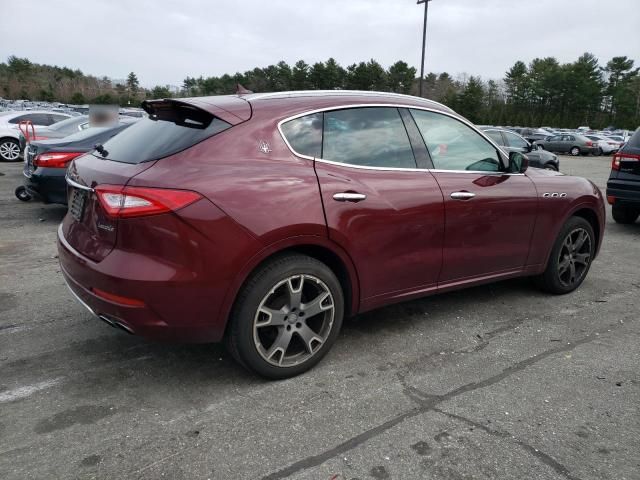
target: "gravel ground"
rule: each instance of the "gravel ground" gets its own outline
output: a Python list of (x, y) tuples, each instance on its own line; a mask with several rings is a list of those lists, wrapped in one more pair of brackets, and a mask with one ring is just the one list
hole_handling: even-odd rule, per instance
[[(609, 218), (603, 248), (582, 288), (571, 294), (555, 298), (536, 291), (525, 278), (395, 305), (348, 320), (333, 351), (311, 372), (287, 381), (267, 382), (243, 371), (218, 345), (161, 345), (129, 336), (93, 319), (69, 294), (60, 275), (56, 257), (55, 230), (65, 211), (63, 207), (17, 201), (12, 191), (21, 181), (21, 165), (0, 163), (0, 479), (102, 478), (241, 479), (496, 479), (640, 479), (640, 268), (640, 223), (620, 227)], [(591, 178), (604, 190), (611, 157), (562, 157), (562, 171)]]

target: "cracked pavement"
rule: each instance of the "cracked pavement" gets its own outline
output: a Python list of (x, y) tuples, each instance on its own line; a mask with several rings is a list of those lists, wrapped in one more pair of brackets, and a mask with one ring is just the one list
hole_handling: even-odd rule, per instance
[[(602, 250), (580, 290), (558, 298), (536, 291), (527, 279), (512, 280), (395, 305), (348, 320), (333, 351), (311, 372), (285, 381), (267, 382), (244, 371), (217, 345), (163, 345), (128, 336), (93, 319), (69, 294), (58, 271), (54, 230), (64, 214), (64, 207), (18, 202), (12, 191), (21, 181), (21, 165), (0, 163), (0, 478), (253, 479), (526, 479), (640, 479), (640, 222), (630, 226), (616, 225), (609, 216)], [(563, 172), (585, 176), (604, 189), (611, 157), (561, 158)]]

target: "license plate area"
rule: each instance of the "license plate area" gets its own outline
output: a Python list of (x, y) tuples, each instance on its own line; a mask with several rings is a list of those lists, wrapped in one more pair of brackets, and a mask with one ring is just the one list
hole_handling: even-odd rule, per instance
[(81, 222), (84, 212), (88, 192), (83, 190), (78, 189), (74, 189), (71, 195), (69, 203), (69, 211), (71, 215), (77, 222)]

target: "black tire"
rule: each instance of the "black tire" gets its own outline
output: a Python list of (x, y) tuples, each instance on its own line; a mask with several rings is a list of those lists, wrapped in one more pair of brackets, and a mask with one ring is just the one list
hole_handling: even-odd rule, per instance
[(612, 207), (612, 215), (616, 223), (623, 224), (634, 224), (640, 214), (640, 209), (614, 204)]
[(570, 155), (575, 156), (579, 156), (581, 152), (580, 153), (580, 148), (576, 146), (572, 147), (571, 147), (569, 151)]
[[(544, 273), (534, 279), (537, 286), (548, 293), (557, 294), (567, 294), (579, 287), (588, 273), (595, 252), (596, 242), (594, 231), (590, 223), (582, 217), (571, 217), (562, 228), (555, 242)], [(580, 248), (572, 252), (567, 246), (567, 239), (579, 239), (583, 231), (589, 240), (588, 247), (585, 240)], [(586, 259), (586, 266), (574, 259), (573, 255), (580, 256), (581, 261)]]
[(549, 162), (544, 165), (544, 169), (556, 171), (558, 171), (558, 168), (553, 163)]
[(8, 162), (13, 162), (20, 161), (19, 153), (20, 151), (20, 147), (19, 142), (14, 139), (10, 138), (3, 138), (0, 142), (0, 160)]
[(25, 202), (29, 201), (33, 198), (32, 197), (24, 186), (20, 186), (16, 188), (14, 192), (16, 197), (20, 200)]
[[(303, 373), (318, 363), (330, 349), (337, 337), (342, 326), (344, 311), (344, 296), (340, 283), (333, 272), (323, 263), (311, 257), (299, 254), (287, 254), (273, 259), (258, 268), (251, 276), (239, 293), (229, 320), (225, 343), (232, 356), (244, 367), (264, 377), (271, 379), (284, 379)], [(294, 321), (287, 318), (297, 310), (284, 302), (283, 307), (270, 307), (280, 316), (284, 316), (284, 323), (277, 326), (270, 325), (272, 316), (268, 314), (266, 327), (258, 326), (267, 299), (277, 299), (280, 291), (288, 295), (291, 304), (292, 288), (291, 279), (300, 278), (299, 288), (301, 292), (298, 301), (299, 309)], [(330, 293), (329, 310), (303, 318), (303, 298), (308, 306), (315, 301), (311, 300), (314, 288)], [(303, 325), (307, 332), (311, 329), (318, 337), (317, 341), (323, 340), (314, 351), (309, 341), (309, 349), (297, 329)], [(278, 357), (278, 348), (272, 356), (268, 356), (280, 337), (285, 335), (290, 339)], [(316, 331), (311, 323), (317, 320), (320, 314), (322, 326)], [(270, 346), (269, 339), (263, 340), (262, 334), (274, 338)], [(319, 300), (318, 305), (322, 304), (326, 300)], [(315, 300), (321, 297), (324, 293), (320, 293)]]

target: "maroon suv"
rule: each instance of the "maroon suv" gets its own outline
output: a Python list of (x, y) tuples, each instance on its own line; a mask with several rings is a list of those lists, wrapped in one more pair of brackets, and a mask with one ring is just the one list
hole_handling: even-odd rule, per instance
[(149, 116), (71, 164), (67, 174), (69, 210), (58, 231), (60, 264), (71, 291), (97, 317), (130, 333), (167, 341), (225, 342), (237, 361), (271, 379), (291, 376), (310, 368), (326, 354), (337, 337), (344, 317), (396, 302), (512, 277), (534, 276), (543, 288), (555, 294), (571, 292), (582, 283), (602, 241), (605, 215), (602, 194), (592, 182), (546, 170), (527, 169), (527, 157), (515, 152), (508, 155), (488, 137), (446, 106), (410, 96), (365, 92), (334, 91), (255, 94), (146, 101), (143, 105)]

